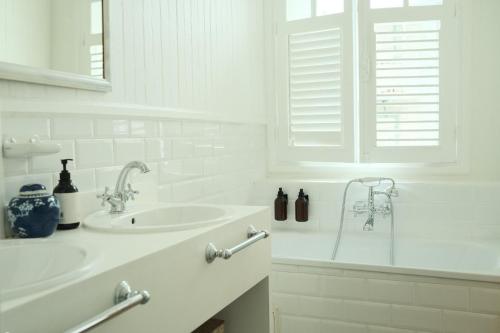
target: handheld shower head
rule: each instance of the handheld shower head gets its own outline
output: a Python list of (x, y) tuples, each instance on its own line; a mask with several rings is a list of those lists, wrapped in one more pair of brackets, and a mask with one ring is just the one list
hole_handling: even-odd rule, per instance
[(378, 177), (362, 177), (364, 178), (360, 178), (356, 179), (356, 182), (358, 182), (363, 185), (369, 187), (374, 187), (380, 185), (380, 184), (383, 179), (384, 178)]
[(396, 197), (399, 195), (398, 191), (395, 186), (395, 182), (394, 179), (390, 178), (382, 177), (362, 177), (364, 178), (360, 178), (353, 180), (353, 182), (357, 182), (367, 187), (376, 187), (380, 185), (384, 182), (388, 182), (392, 184), (384, 191), (391, 197)]

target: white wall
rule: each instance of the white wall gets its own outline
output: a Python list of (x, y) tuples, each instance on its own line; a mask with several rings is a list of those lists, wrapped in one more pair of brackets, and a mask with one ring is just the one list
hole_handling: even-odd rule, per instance
[[(69, 165), (75, 185), (83, 192), (103, 191), (105, 186), (113, 189), (123, 165), (132, 160), (146, 161), (151, 170), (150, 174), (133, 176), (131, 182), (153, 195), (156, 188), (160, 191), (160, 200), (170, 202), (200, 201), (242, 203), (247, 201), (247, 196), (254, 182), (265, 175), (265, 129), (264, 125), (177, 120), (148, 119), (141, 117), (115, 117), (75, 115), (65, 116), (54, 114), (33, 114), (16, 113), (4, 114), (2, 130), (5, 136), (16, 136), (21, 142), (34, 133), (46, 142), (53, 142), (61, 145), (62, 151), (55, 155), (3, 160), (4, 168), (6, 200), (13, 198), (23, 184), (35, 182), (44, 184), (50, 192), (57, 184), (61, 168), (60, 159), (67, 158), (75, 159)], [(91, 202), (93, 209), (98, 209), (98, 201), (94, 198)], [(142, 197), (149, 193), (140, 193)]]
[(167, 111), (197, 111), (195, 116), (239, 121), (263, 122), (266, 116), (263, 107), (263, 45), (262, 0), (217, 0), (208, 2), (201, 0), (110, 0), (111, 79), (113, 84), (113, 92), (105, 94), (69, 89), (0, 81), (0, 97), (3, 101), (2, 111), (58, 111), (67, 112), (77, 109), (84, 112), (103, 112), (110, 109), (118, 113), (128, 112), (132, 109), (142, 115), (151, 110), (166, 116), (177, 113)]
[(500, 142), (500, 103), (498, 103), (498, 88), (500, 84), (500, 44), (496, 42), (500, 29), (500, 20), (497, 19), (500, 12), (500, 2), (496, 0), (481, 0), (477, 1), (463, 0), (464, 28), (464, 66), (465, 74), (464, 79), (463, 98), (464, 102), (463, 106), (467, 117), (464, 122), (464, 126), (470, 128), (470, 173), (463, 178), (478, 180), (500, 180), (500, 150), (498, 146)]

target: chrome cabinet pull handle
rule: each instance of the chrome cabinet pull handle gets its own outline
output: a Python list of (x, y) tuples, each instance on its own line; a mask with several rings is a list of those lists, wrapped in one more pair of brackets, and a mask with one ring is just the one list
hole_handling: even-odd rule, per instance
[(145, 290), (141, 291), (133, 291), (126, 281), (121, 281), (118, 285), (115, 290), (114, 303), (115, 305), (99, 314), (80, 324), (64, 332), (67, 333), (81, 333), (86, 332), (119, 315), (140, 304), (145, 304), (150, 300), (150, 296), (149, 292)]
[(257, 231), (254, 226), (250, 225), (247, 230), (247, 240), (231, 248), (225, 249), (217, 249), (213, 243), (209, 243), (206, 248), (205, 254), (205, 258), (208, 263), (212, 263), (216, 258), (222, 258), (227, 260), (240, 251), (248, 247), (256, 242), (269, 236), (269, 232), (265, 230)]

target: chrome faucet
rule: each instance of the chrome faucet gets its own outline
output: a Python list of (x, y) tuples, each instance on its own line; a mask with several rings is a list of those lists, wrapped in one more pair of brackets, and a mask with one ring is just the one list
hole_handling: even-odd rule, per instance
[[(368, 217), (363, 227), (364, 231), (374, 230), (375, 215), (379, 214), (383, 216), (390, 216), (391, 221), (390, 230), (390, 246), (389, 261), (391, 265), (394, 265), (394, 211), (392, 201), (392, 197), (397, 197), (399, 194), (396, 188), (396, 183), (392, 178), (378, 177), (367, 177), (352, 179), (346, 184), (343, 195), (340, 219), (340, 223), (332, 256), (332, 260), (336, 259), (338, 251), (340, 247), (344, 224), (344, 219), (346, 204), (346, 200), (349, 188), (354, 183), (359, 183), (367, 187), (368, 187), (368, 198), (367, 202), (363, 201), (357, 201), (354, 203), (353, 210), (354, 216), (367, 213)], [(386, 199), (385, 203), (378, 205), (375, 204), (375, 195), (383, 195)], [(374, 189), (382, 185), (382, 183), (387, 183), (390, 185), (383, 190), (379, 191)]]
[[(373, 231), (374, 229), (375, 216), (380, 215), (384, 217), (392, 214), (392, 203), (388, 201), (393, 197), (398, 196), (398, 192), (395, 186), (394, 180), (390, 178), (368, 177), (366, 178), (357, 179), (353, 182), (358, 182), (368, 187), (368, 198), (366, 202), (361, 201), (354, 203), (353, 210), (355, 216), (366, 213), (368, 216), (363, 228), (364, 231)], [(386, 197), (386, 203), (378, 206), (375, 205), (375, 195), (382, 195)], [(392, 183), (388, 188), (382, 191), (377, 191), (373, 189), (379, 186), (385, 181)]]
[(135, 200), (135, 195), (139, 194), (139, 192), (133, 189), (130, 183), (127, 183), (127, 179), (129, 174), (132, 170), (137, 169), (142, 173), (146, 173), (150, 171), (149, 167), (144, 163), (140, 161), (133, 161), (126, 164), (121, 171), (117, 180), (116, 186), (113, 194), (109, 194), (109, 187), (106, 187), (104, 192), (102, 195), (98, 195), (97, 198), (102, 199), (101, 205), (104, 207), (106, 202), (110, 204), (110, 213), (122, 213), (125, 209), (125, 205), (128, 200)]

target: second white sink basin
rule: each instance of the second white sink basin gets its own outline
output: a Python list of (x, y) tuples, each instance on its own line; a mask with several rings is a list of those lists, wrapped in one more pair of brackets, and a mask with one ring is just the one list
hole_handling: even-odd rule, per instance
[(222, 222), (226, 220), (230, 217), (229, 209), (224, 207), (204, 205), (183, 205), (161, 204), (155, 204), (155, 205), (139, 206), (133, 208), (123, 213), (115, 214), (111, 214), (106, 211), (102, 211), (89, 215), (84, 221), (84, 226), (88, 228), (106, 232), (115, 232), (134, 233), (149, 232), (174, 231), (198, 228)]
[(88, 254), (84, 249), (74, 246), (66, 244), (41, 240), (5, 240), (0, 243), (0, 265), (1, 269), (0, 280), (0, 299), (4, 300), (22, 296), (51, 287), (70, 280), (79, 276), (88, 268), (85, 264), (88, 260)]

